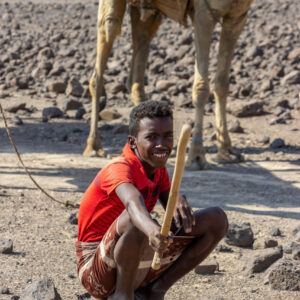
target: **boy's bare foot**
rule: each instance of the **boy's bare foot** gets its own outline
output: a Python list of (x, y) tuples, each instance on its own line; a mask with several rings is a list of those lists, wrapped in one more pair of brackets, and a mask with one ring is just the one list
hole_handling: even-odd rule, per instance
[(111, 295), (106, 299), (109, 300), (133, 300), (132, 297), (133, 296), (127, 296), (129, 295), (118, 293), (119, 294), (115, 293)]

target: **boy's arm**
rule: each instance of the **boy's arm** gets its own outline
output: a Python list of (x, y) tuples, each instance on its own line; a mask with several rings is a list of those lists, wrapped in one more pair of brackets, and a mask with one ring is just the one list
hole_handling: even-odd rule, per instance
[[(193, 224), (194, 226), (195, 224), (195, 217), (192, 209), (188, 203), (186, 197), (183, 195), (178, 195), (174, 217), (175, 224), (178, 228), (181, 226), (183, 226), (186, 233), (187, 233), (191, 232)], [(169, 195), (169, 189), (168, 191), (162, 192), (159, 197), (160, 201), (160, 202), (164, 208), (165, 209), (166, 209)]]
[(122, 183), (115, 189), (116, 193), (121, 201), (124, 205), (128, 213), (133, 224), (149, 238), (149, 244), (154, 250), (159, 252), (166, 248), (169, 242), (168, 238), (163, 237), (160, 233), (160, 227), (157, 223), (153, 221), (144, 204), (144, 200), (142, 195), (134, 185), (130, 183)]

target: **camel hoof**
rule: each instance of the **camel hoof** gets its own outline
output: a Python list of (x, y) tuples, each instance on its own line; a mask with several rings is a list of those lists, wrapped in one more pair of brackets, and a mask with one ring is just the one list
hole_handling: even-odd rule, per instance
[(132, 97), (134, 105), (136, 106), (142, 103), (143, 102), (147, 101), (146, 100), (140, 97)]
[(218, 153), (216, 157), (216, 162), (222, 164), (238, 163), (244, 161), (244, 159), (242, 155), (232, 150), (230, 150), (227, 152), (223, 151)]
[(136, 106), (147, 100), (143, 87), (138, 83), (135, 82), (129, 90), (131, 90), (130, 95), (131, 98), (135, 106)]
[(105, 155), (105, 154), (104, 150), (100, 148), (101, 149), (96, 150), (89, 146), (87, 146), (83, 153), (83, 156), (94, 157), (104, 157)]
[(192, 159), (188, 159), (185, 166), (186, 168), (186, 170), (193, 171), (203, 170), (207, 168), (208, 166), (207, 162), (206, 162), (205, 158), (197, 157), (196, 157)]

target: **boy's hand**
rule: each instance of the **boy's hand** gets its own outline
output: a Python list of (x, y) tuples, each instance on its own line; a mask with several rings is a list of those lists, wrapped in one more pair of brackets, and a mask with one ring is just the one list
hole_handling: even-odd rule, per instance
[(174, 216), (175, 223), (177, 228), (178, 228), (183, 225), (184, 230), (186, 233), (190, 233), (192, 229), (192, 226), (195, 225), (195, 217), (192, 209), (188, 203), (185, 196), (183, 195), (179, 195), (177, 200), (175, 213)]
[(162, 236), (160, 233), (160, 227), (157, 227), (157, 229), (153, 231), (152, 232), (149, 237), (149, 244), (154, 251), (160, 253), (158, 254), (162, 254), (165, 249), (173, 242), (173, 238), (171, 234), (167, 237)]

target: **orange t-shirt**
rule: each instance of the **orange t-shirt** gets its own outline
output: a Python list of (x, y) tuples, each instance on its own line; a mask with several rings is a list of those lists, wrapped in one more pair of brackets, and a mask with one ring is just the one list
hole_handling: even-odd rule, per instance
[(148, 178), (142, 164), (127, 143), (123, 149), (123, 154), (115, 159), (100, 171), (86, 191), (80, 205), (78, 221), (78, 241), (87, 242), (91, 242), (100, 241), (112, 223), (122, 212), (125, 208), (115, 192), (117, 186), (125, 182), (134, 184), (143, 196), (146, 209), (150, 212), (154, 207), (159, 197), (160, 193), (170, 189), (170, 182), (166, 167), (156, 169), (153, 181)]

